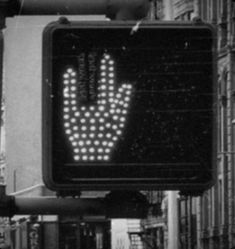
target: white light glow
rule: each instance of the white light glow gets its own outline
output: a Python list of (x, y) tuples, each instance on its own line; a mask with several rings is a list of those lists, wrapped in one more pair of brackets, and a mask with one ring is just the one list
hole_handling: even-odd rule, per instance
[(109, 54), (105, 53), (101, 58), (99, 67), (100, 75), (98, 81), (97, 96), (97, 101), (91, 105), (82, 105), (79, 97), (80, 85), (79, 78), (82, 72), (78, 71), (83, 69), (70, 67), (66, 69), (62, 77), (63, 89), (63, 116), (65, 133), (73, 148), (73, 159), (77, 162), (81, 161), (86, 162), (93, 161), (109, 161), (112, 155), (112, 150), (118, 142), (127, 121), (127, 115), (131, 98), (132, 90), (132, 86), (127, 83), (121, 84), (119, 87), (115, 75), (115, 62)]
[(83, 139), (87, 138), (87, 134), (83, 133), (82, 132), (81, 136)]

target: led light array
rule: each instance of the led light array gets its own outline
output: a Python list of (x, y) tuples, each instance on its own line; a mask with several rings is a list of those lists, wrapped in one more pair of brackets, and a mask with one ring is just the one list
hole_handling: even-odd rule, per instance
[(98, 85), (98, 94), (97, 103), (89, 106), (79, 105), (77, 90), (79, 82), (79, 78), (75, 70), (71, 67), (67, 69), (63, 76), (63, 116), (65, 132), (73, 148), (75, 162), (76, 161), (90, 162), (95, 161), (109, 161), (111, 154), (111, 152), (122, 133), (124, 128), (132, 91), (132, 86), (129, 84), (122, 84), (116, 91), (115, 86), (115, 81), (114, 62), (108, 54), (104, 54), (100, 62), (100, 75)]

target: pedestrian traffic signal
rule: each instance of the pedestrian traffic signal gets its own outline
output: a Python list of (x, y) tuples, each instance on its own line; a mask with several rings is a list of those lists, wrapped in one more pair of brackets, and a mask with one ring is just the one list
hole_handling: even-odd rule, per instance
[(100, 22), (70, 22), (64, 21), (51, 23), (45, 29), (43, 35), (43, 164), (43, 179), (49, 188), (58, 190), (81, 189), (91, 190), (150, 189), (173, 189), (199, 191), (206, 189), (211, 185), (215, 171), (215, 150), (216, 146), (215, 131), (216, 124), (215, 111), (216, 88), (215, 83), (215, 42), (213, 28), (207, 24), (184, 23), (104, 21)]

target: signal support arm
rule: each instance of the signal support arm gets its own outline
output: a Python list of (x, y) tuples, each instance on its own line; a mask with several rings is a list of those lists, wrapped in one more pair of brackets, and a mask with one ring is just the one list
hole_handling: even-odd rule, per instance
[(137, 20), (142, 19), (146, 17), (150, 6), (150, 0), (66, 0), (68, 1), (60, 0), (42, 0), (38, 1), (26, 0), (0, 0), (0, 8), (2, 5), (5, 16), (14, 15), (107, 15), (105, 16), (112, 19), (125, 20)]
[[(5, 185), (0, 185), (0, 216), (11, 217), (14, 215), (24, 215), (28, 214), (35, 215), (55, 215), (78, 214), (81, 216), (85, 215), (100, 216), (104, 216), (108, 218), (142, 218), (146, 217), (148, 208), (148, 203), (144, 195), (134, 192), (130, 191), (126, 191), (121, 193), (112, 192), (104, 198), (75, 198), (69, 197), (65, 198), (49, 197), (24, 197), (10, 196), (5, 194)], [(120, 197), (122, 201), (120, 203)]]

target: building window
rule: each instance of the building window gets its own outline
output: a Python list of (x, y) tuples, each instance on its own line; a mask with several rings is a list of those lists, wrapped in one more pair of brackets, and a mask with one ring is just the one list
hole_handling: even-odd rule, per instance
[(218, 34), (219, 42), (218, 40), (219, 48), (224, 48), (226, 46), (227, 42), (227, 1), (221, 0), (223, 1), (219, 2), (219, 6), (218, 10), (219, 14), (218, 30), (219, 30)]
[(219, 96), (218, 115), (218, 121), (219, 125), (218, 130), (218, 150), (221, 155), (227, 152), (227, 73), (225, 69), (224, 71), (221, 75), (221, 77), (219, 81)]

